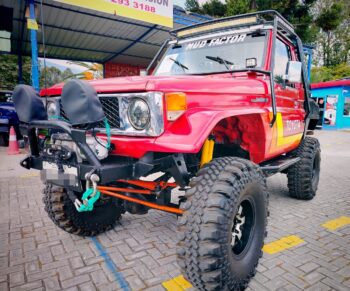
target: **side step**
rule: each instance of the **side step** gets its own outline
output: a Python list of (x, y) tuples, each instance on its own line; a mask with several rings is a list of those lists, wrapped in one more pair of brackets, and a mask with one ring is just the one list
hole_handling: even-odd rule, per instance
[(276, 173), (281, 172), (291, 166), (300, 161), (300, 157), (291, 158), (285, 157), (270, 161), (269, 161), (260, 165), (261, 168), (265, 175), (266, 176), (270, 176)]

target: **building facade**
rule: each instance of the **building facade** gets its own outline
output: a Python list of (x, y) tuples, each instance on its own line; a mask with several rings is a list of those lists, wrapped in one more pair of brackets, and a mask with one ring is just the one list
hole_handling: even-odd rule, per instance
[(318, 125), (324, 129), (350, 129), (350, 79), (344, 79), (342, 80), (330, 81), (326, 82), (316, 83), (311, 84), (311, 94), (312, 98), (316, 101), (319, 106), (320, 110), (320, 119)]

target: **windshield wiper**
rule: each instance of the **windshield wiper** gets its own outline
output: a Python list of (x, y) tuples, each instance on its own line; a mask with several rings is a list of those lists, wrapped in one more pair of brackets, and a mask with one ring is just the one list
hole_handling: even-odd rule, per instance
[(177, 65), (182, 68), (185, 73), (185, 70), (189, 70), (189, 68), (181, 63), (175, 59), (171, 58), (168, 58), (171, 60)]
[(227, 70), (230, 71), (232, 70), (230, 68), (229, 65), (233, 65), (235, 64), (222, 58), (218, 56), (216, 57), (210, 56), (206, 56), (207, 59), (217, 62), (220, 64), (224, 64)]

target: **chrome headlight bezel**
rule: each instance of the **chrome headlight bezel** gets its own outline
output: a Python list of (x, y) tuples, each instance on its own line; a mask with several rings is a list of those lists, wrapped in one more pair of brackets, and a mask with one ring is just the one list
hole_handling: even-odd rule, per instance
[[(164, 131), (164, 117), (163, 92), (146, 92), (144, 93), (138, 93), (104, 94), (99, 95), (99, 97), (108, 96), (115, 96), (119, 101), (119, 106), (120, 128), (112, 128), (111, 133), (115, 135), (142, 136), (156, 137), (161, 135)], [(131, 123), (128, 116), (128, 109), (131, 103), (135, 98), (141, 99), (147, 104), (150, 111), (150, 119), (147, 126), (143, 129), (135, 129)]]
[[(118, 128), (112, 127), (110, 131), (112, 135), (128, 136), (151, 137), (156, 137), (161, 135), (164, 131), (164, 115), (163, 92), (146, 92), (142, 93), (112, 93), (98, 94), (98, 98), (111, 97), (118, 99), (120, 127)], [(135, 98), (139, 98), (146, 102), (150, 111), (150, 119), (147, 126), (143, 129), (138, 130), (133, 127), (129, 119), (128, 114), (128, 110), (130, 103)], [(56, 101), (58, 110), (57, 115), (60, 115), (61, 110), (60, 106), (62, 106), (59, 101), (61, 97), (51, 97), (47, 98), (47, 102), (52, 101)], [(105, 128), (97, 128), (100, 132), (104, 133), (106, 132)], [(43, 101), (45, 105), (45, 100), (43, 100)]]
[[(149, 125), (151, 117), (150, 110), (149, 106), (145, 100), (141, 98), (137, 97), (133, 98), (129, 104), (128, 111), (128, 118), (131, 125), (137, 130), (143, 130)], [(135, 120), (132, 120), (135, 118), (135, 114), (137, 109), (138, 108), (134, 106), (138, 103), (139, 103), (139, 107), (143, 110), (141, 119), (146, 119), (140, 121), (144, 123), (141, 125), (136, 124)]]

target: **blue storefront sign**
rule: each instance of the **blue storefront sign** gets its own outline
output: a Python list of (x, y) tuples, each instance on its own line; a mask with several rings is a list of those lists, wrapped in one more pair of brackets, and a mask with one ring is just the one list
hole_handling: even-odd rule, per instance
[(316, 101), (320, 108), (320, 119), (318, 125), (325, 129), (350, 129), (350, 79), (345, 79), (341, 80), (318, 83), (311, 84), (311, 94), (312, 98)]

